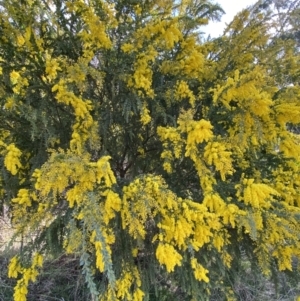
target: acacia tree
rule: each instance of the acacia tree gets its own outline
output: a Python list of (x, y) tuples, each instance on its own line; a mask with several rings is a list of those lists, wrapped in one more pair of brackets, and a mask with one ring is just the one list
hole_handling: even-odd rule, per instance
[[(274, 43), (269, 30), (268, 11), (256, 8), (241, 12), (228, 27), (220, 39), (205, 41), (201, 35), (202, 26), (212, 19), (218, 19), (223, 9), (205, 0), (166, 1), (102, 0), (79, 1), (42, 0), (30, 1), (4, 0), (1, 4), (0, 50), (1, 62), (1, 121), (0, 125), (1, 179), (1, 200), (9, 206), (16, 237), (22, 237), (25, 243), (19, 254), (11, 259), (8, 275), (17, 279), (14, 301), (26, 300), (28, 283), (36, 279), (45, 257), (62, 252), (78, 255), (91, 295), (100, 300), (160, 300), (162, 296), (176, 300), (196, 300), (207, 299), (212, 288), (217, 288), (229, 299), (235, 294), (224, 280), (241, 265), (241, 257), (245, 256), (266, 275), (292, 269), (292, 259), (300, 256), (299, 136), (289, 131), (289, 125), (297, 125), (300, 121), (299, 57), (297, 51), (283, 51), (294, 47), (294, 39), (284, 43)], [(284, 67), (281, 71), (275, 68), (282, 63)], [(294, 62), (291, 68), (287, 68), (289, 62)]]

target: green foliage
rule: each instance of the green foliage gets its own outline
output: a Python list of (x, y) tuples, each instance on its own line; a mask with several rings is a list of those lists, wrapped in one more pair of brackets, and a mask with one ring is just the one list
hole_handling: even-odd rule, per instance
[[(14, 232), (13, 240), (22, 237), (21, 252), (12, 258), (8, 267), (8, 277), (17, 279), (14, 294), (14, 301), (24, 301), (43, 266), (43, 258), (58, 257), (63, 251), (78, 258), (91, 298), (101, 300), (208, 300), (217, 295), (231, 300), (243, 297), (240, 280), (244, 276), (252, 282), (251, 271), (262, 277), (280, 282), (283, 271), (296, 275), (300, 254), (300, 197), (298, 191), (300, 184), (300, 140), (297, 131), (300, 122), (299, 51), (296, 28), (299, 6), (297, 0), (283, 6), (271, 1), (261, 1), (237, 15), (218, 39), (205, 41), (201, 33), (205, 24), (220, 17), (223, 11), (218, 5), (205, 0), (160, 1), (105, 0), (71, 1), (49, 0), (23, 1), (9, 0), (1, 2), (0, 69), (0, 106), (1, 202), (8, 206)], [(279, 24), (277, 32), (271, 31), (274, 23)], [(281, 14), (273, 15), (275, 6)], [(290, 17), (285, 18), (286, 9), (290, 12)]]

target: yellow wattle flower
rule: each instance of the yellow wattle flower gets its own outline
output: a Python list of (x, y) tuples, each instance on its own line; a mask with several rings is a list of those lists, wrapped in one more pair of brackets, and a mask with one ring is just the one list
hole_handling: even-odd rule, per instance
[(9, 145), (6, 147), (7, 153), (4, 160), (4, 164), (8, 171), (10, 171), (12, 175), (16, 175), (18, 171), (22, 166), (21, 161), (20, 163), (20, 158), (22, 154), (22, 153), (13, 143)]

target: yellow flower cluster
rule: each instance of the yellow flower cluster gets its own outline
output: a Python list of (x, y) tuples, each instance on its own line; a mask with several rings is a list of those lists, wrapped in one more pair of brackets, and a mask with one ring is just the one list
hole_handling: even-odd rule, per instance
[(82, 59), (78, 61), (80, 62), (72, 65), (67, 66), (67, 70), (69, 82), (73, 82), (76, 83), (77, 86), (81, 92), (82, 92), (85, 86), (86, 75), (86, 71), (87, 67), (86, 67), (83, 59)]
[(196, 166), (197, 171), (199, 176), (201, 175), (200, 179), (200, 183), (201, 187), (206, 194), (209, 193), (210, 193), (214, 190), (213, 187), (217, 182), (213, 174), (205, 168), (204, 164), (205, 163), (200, 160), (196, 160), (198, 161), (194, 161)]
[[(66, 153), (62, 151), (57, 153), (53, 152), (47, 164), (44, 165), (41, 170), (36, 170), (33, 175), (36, 180), (36, 187), (42, 196), (47, 196), (51, 191), (55, 194), (64, 194), (71, 209), (75, 204), (79, 205), (84, 201), (86, 192), (93, 190), (97, 184), (107, 188), (111, 187), (116, 181), (116, 179), (110, 167), (109, 161), (110, 157), (106, 156), (101, 157), (97, 162), (90, 162), (90, 157), (85, 155), (78, 156), (71, 153), (70, 151)], [(109, 195), (109, 201), (116, 196), (111, 192)], [(114, 208), (117, 208), (117, 204), (114, 202)], [(68, 188), (72, 182), (72, 188)]]
[(206, 194), (203, 201), (203, 205), (204, 205), (209, 208), (210, 212), (216, 212), (218, 213), (223, 211), (223, 210), (226, 206), (226, 204), (219, 195), (218, 193), (208, 193), (210, 194)]
[(106, 293), (100, 297), (100, 301), (126, 300), (131, 301), (144, 301), (144, 293), (141, 289), (141, 281), (139, 272), (137, 267), (122, 263), (122, 272), (119, 278), (115, 283), (114, 287), (110, 286)]
[(213, 236), (212, 241), (213, 245), (219, 253), (224, 252), (221, 251), (225, 244), (226, 244), (226, 240), (225, 240), (223, 235), (221, 234), (223, 233), (218, 233), (218, 234)]
[(24, 67), (21, 71), (21, 73), (14, 70), (10, 73), (10, 79), (12, 84), (14, 85), (13, 88), (12, 87), (14, 93), (23, 95), (25, 92), (26, 86), (27, 88), (29, 84), (27, 79), (23, 74), (25, 70), (25, 68)]
[(115, 216), (115, 212), (120, 212), (121, 208), (121, 200), (118, 194), (112, 191), (113, 190), (106, 189), (108, 190), (104, 191), (102, 195), (106, 197), (106, 201), (105, 199), (103, 218), (105, 224), (107, 225), (111, 219), (113, 219)]
[[(284, 134), (279, 132), (278, 123), (283, 127), (283, 120), (278, 121), (284, 114), (280, 114), (280, 103), (278, 106), (278, 112), (276, 112), (276, 108), (272, 99), (272, 95), (277, 91), (273, 89), (266, 90), (263, 84), (266, 81), (264, 73), (259, 67), (255, 67), (254, 69), (241, 75), (237, 69), (232, 76), (228, 78), (226, 82), (213, 89), (213, 100), (215, 104), (222, 104), (226, 110), (230, 111), (232, 118), (232, 122), (221, 121), (229, 126), (228, 131), (231, 143), (236, 152), (245, 152), (251, 143), (253, 147), (258, 147), (263, 143), (274, 143), (274, 149), (277, 142), (278, 144), (278, 136)], [(284, 141), (280, 149), (288, 156), (294, 156), (300, 149), (288, 138), (287, 146)], [(238, 161), (241, 165), (243, 160), (241, 155)], [(298, 151), (291, 151), (296, 149)], [(244, 168), (244, 166), (239, 167)]]
[[(283, 169), (283, 167), (279, 166), (276, 171), (272, 172), (275, 178), (274, 183), (274, 187), (277, 192), (281, 195), (285, 203), (290, 206), (300, 207), (300, 195), (298, 192), (298, 188), (300, 184), (300, 179), (296, 176), (299, 174), (300, 168), (299, 164), (293, 161), (289, 161), (289, 170)], [(288, 210), (292, 210), (292, 207), (289, 207)]]
[(12, 143), (6, 147), (7, 153), (4, 160), (4, 164), (7, 170), (11, 172), (12, 175), (16, 175), (18, 171), (22, 166), (21, 161), (20, 163), (20, 158), (22, 154), (22, 152)]
[(123, 228), (128, 227), (129, 234), (136, 238), (145, 238), (146, 232), (144, 225), (148, 217), (153, 214), (155, 215), (155, 212), (151, 214), (151, 208), (155, 209), (158, 205), (156, 202), (156, 198), (159, 192), (159, 188), (162, 183), (161, 179), (158, 177), (150, 177), (150, 176), (143, 179), (137, 179), (128, 185), (123, 188), (122, 210), (121, 211)]
[[(246, 214), (245, 211), (241, 210), (234, 204), (228, 204), (224, 209), (221, 215), (223, 218), (223, 223), (226, 225), (230, 224), (232, 228), (235, 228), (237, 220), (237, 218)], [(258, 223), (257, 224), (258, 226)]]
[(296, 141), (300, 138), (296, 136), (296, 137), (291, 134), (292, 133), (287, 133), (282, 139), (282, 141), (280, 141), (280, 146), (279, 144), (280, 151), (282, 151), (285, 156), (289, 158), (299, 158), (300, 150), (300, 145), (299, 141)]
[(269, 186), (265, 184), (259, 183), (258, 184), (254, 183), (254, 179), (243, 179), (242, 184), (237, 184), (235, 188), (237, 189), (236, 195), (238, 199), (248, 205), (248, 204), (254, 208), (267, 208), (267, 209), (271, 207), (271, 200), (274, 198), (271, 196), (278, 196), (279, 194), (276, 190)]
[(12, 203), (13, 202), (26, 207), (30, 207), (32, 204), (31, 199), (32, 201), (32, 199), (28, 190), (26, 189), (20, 189), (18, 192), (18, 193), (17, 197), (12, 199)]
[(223, 219), (223, 224), (226, 225), (232, 225), (230, 226), (235, 229), (237, 220), (240, 216), (246, 215), (245, 211), (239, 209), (237, 205), (229, 203), (229, 204), (224, 201), (219, 195), (218, 193), (207, 193), (204, 198), (203, 202), (203, 206), (204, 205), (209, 208), (210, 212), (214, 212), (219, 217)]
[(46, 59), (46, 61), (45, 66), (46, 64), (45, 71), (47, 79), (51, 82), (52, 80), (56, 78), (57, 74), (57, 72), (62, 70), (59, 65), (58, 60), (54, 58), (50, 58), (50, 57)]
[(277, 248), (272, 254), (278, 261), (279, 269), (280, 271), (288, 269), (288, 270), (292, 271), (292, 256), (296, 254), (300, 255), (299, 254), (299, 249), (296, 248), (291, 246), (281, 246)]
[(248, 73), (240, 76), (238, 69), (235, 72), (234, 77), (229, 77), (224, 85), (218, 85), (217, 88), (213, 89), (214, 94), (213, 99), (214, 103), (220, 102), (229, 110), (234, 110), (234, 107), (231, 106), (231, 102), (237, 103), (239, 107), (257, 116), (267, 116), (270, 112), (270, 107), (273, 103), (270, 97), (269, 93), (264, 92), (261, 88), (262, 83), (264, 82), (263, 78), (263, 74), (259, 68), (255, 68), (255, 69)]
[(286, 87), (284, 91), (281, 91), (281, 95), (280, 100), (277, 101), (274, 107), (274, 109), (276, 113), (276, 118), (278, 123), (283, 127), (285, 127), (286, 123), (299, 124), (300, 122), (300, 110), (299, 103), (294, 100), (298, 99), (300, 99), (300, 90), (298, 86), (294, 86), (290, 87)]
[(92, 108), (91, 101), (82, 99), (78, 97), (72, 92), (68, 91), (65, 80), (60, 80), (58, 84), (54, 85), (52, 89), (53, 92), (57, 92), (56, 94), (56, 98), (58, 102), (63, 103), (67, 105), (71, 105), (73, 107), (76, 120), (75, 124), (72, 127), (73, 131), (72, 136), (70, 143), (70, 149), (77, 152), (77, 153), (81, 153), (85, 142), (89, 137), (89, 133), (93, 126), (94, 126), (94, 122), (90, 113)]
[[(205, 141), (209, 141), (213, 136), (212, 127), (213, 129), (213, 127), (209, 121), (202, 119), (198, 121), (191, 120), (186, 124), (184, 126), (187, 130), (186, 152), (184, 156), (190, 156), (194, 154), (192, 153), (195, 153), (197, 148), (196, 145), (201, 143)], [(182, 129), (182, 124), (180, 124), (180, 129)]]
[(137, 41), (137, 48), (142, 48), (143, 42), (147, 42), (151, 39), (155, 39), (155, 44), (163, 49), (171, 49), (174, 47), (175, 43), (179, 42), (182, 38), (182, 34), (178, 27), (178, 23), (176, 18), (171, 19), (157, 20), (148, 23), (145, 27), (138, 29), (135, 36), (135, 40)]
[[(213, 235), (211, 231), (219, 229), (221, 225), (217, 220), (215, 215), (207, 212), (207, 208), (203, 205), (188, 200), (176, 199), (174, 195), (171, 199), (171, 194), (167, 200), (168, 208), (172, 208), (172, 214), (170, 215), (163, 209), (161, 221), (158, 225), (160, 232), (158, 236), (159, 240), (165, 242), (175, 245), (180, 249), (186, 250), (188, 245), (192, 246), (195, 250), (199, 250), (202, 246), (210, 241), (210, 237)], [(176, 220), (174, 216), (180, 216)]]
[[(105, 262), (103, 254), (103, 250), (102, 243), (99, 241), (98, 241), (94, 243), (95, 247), (96, 257), (96, 269), (97, 267), (99, 271), (103, 273), (104, 272), (106, 267), (105, 266)], [(109, 248), (108, 248), (109, 250), (111, 249)]]
[(179, 159), (182, 154), (184, 143), (183, 139), (181, 137), (180, 133), (177, 128), (169, 127), (158, 127), (157, 130), (157, 134), (159, 135), (160, 139), (163, 143), (164, 150), (161, 154), (161, 158), (163, 158), (164, 162), (163, 166), (165, 170), (169, 173), (173, 172), (172, 171), (172, 166), (171, 164), (175, 158)]
[(206, 282), (207, 283), (209, 282), (209, 278), (205, 275), (208, 273), (208, 270), (204, 268), (201, 264), (198, 263), (196, 258), (192, 258), (191, 261), (191, 266), (194, 271), (194, 275), (197, 280)]
[(121, 48), (124, 53), (128, 53), (133, 51), (136, 50), (133, 44), (128, 43), (124, 43), (121, 47)]
[[(92, 59), (93, 54), (97, 49), (102, 48), (108, 49), (113, 45), (109, 37), (105, 32), (107, 24), (103, 21), (95, 14), (93, 5), (91, 5), (79, 0), (67, 3), (67, 7), (70, 12), (80, 13), (81, 18), (85, 23), (86, 29), (82, 30), (78, 35), (82, 40), (84, 42), (83, 45), (87, 53), (92, 52), (91, 56), (88, 58)], [(114, 9), (104, 2), (101, 3), (101, 4), (109, 17), (108, 22), (112, 28), (118, 24), (114, 16)]]
[(7, 97), (5, 104), (4, 108), (5, 106), (5, 110), (6, 109), (10, 110), (15, 107), (16, 103), (15, 99), (13, 98), (15, 97)]
[(209, 121), (202, 119), (197, 121), (193, 119), (193, 110), (188, 110), (186, 111), (182, 111), (177, 121), (179, 130), (183, 133), (187, 133), (188, 137), (187, 138), (187, 149), (194, 144), (198, 144), (208, 140), (213, 137), (212, 127), (213, 129), (213, 127)]
[[(105, 258), (106, 256), (105, 254), (111, 255), (112, 251), (111, 249), (111, 245), (115, 242), (115, 237), (111, 230), (106, 225), (105, 227), (101, 227), (100, 232), (101, 230), (101, 235), (103, 235), (103, 241), (96, 240), (96, 231), (94, 230), (90, 238), (90, 242), (94, 244), (96, 257), (96, 266), (99, 270), (100, 272), (104, 272), (107, 267), (106, 266), (107, 262), (105, 262)], [(106, 258), (106, 261), (109, 260), (110, 265), (111, 263), (111, 259)]]
[(205, 59), (204, 60), (203, 50), (198, 46), (196, 41), (194, 37), (188, 37), (188, 38), (180, 40), (181, 51), (178, 54), (178, 58), (176, 61), (172, 61), (164, 60), (161, 65), (161, 70), (164, 74), (183, 75), (188, 78), (196, 78), (202, 77), (203, 70)]
[(150, 113), (149, 108), (148, 110), (147, 106), (145, 102), (144, 104), (141, 111), (141, 119), (140, 117), (141, 122), (144, 126), (146, 125), (151, 121), (151, 117), (149, 113)]
[(164, 230), (164, 235), (160, 234), (160, 238), (167, 242), (175, 242), (178, 247), (181, 248), (186, 248), (186, 242), (189, 237), (193, 234), (193, 224), (187, 219), (182, 216), (177, 220), (176, 221), (174, 217), (166, 215), (158, 225), (160, 229)]
[[(174, 21), (176, 21), (176, 18), (172, 23), (168, 24), (168, 26), (166, 26), (165, 30), (162, 30), (162, 34), (161, 39), (163, 41), (165, 41), (165, 49), (173, 49), (174, 45), (179, 42), (180, 39), (182, 39), (182, 34), (180, 30), (178, 29), (177, 25)], [(164, 24), (160, 25), (163, 26), (164, 26)], [(163, 22), (167, 20), (162, 21)]]
[(198, 77), (203, 71), (204, 61), (204, 57), (202, 53), (198, 50), (196, 46), (186, 43), (186, 45), (183, 44), (184, 50), (182, 54), (182, 58), (180, 61), (180, 68), (185, 75), (191, 78), (196, 77)]
[(138, 4), (134, 7), (134, 10), (137, 15), (141, 15), (142, 11), (142, 7)]
[(23, 272), (22, 271), (21, 265), (18, 257), (17, 256), (13, 256), (15, 257), (11, 258), (10, 263), (8, 269), (8, 277), (11, 278), (17, 278), (19, 273)]
[(91, 101), (87, 100), (85, 101), (78, 97), (72, 92), (68, 91), (68, 90), (63, 79), (58, 84), (54, 85), (52, 89), (53, 92), (57, 92), (56, 94), (56, 98), (58, 102), (63, 103), (67, 105), (71, 105), (74, 109), (76, 118), (81, 119), (85, 119), (88, 117), (90, 117), (89, 112), (92, 108), (91, 103)]
[(42, 267), (43, 265), (43, 258), (41, 254), (36, 253), (33, 258), (31, 267), (27, 268), (22, 268), (18, 257), (16, 256), (13, 257), (10, 262), (8, 272), (8, 276), (11, 278), (17, 278), (19, 273), (23, 276), (17, 282), (17, 284), (14, 289), (14, 301), (25, 301), (27, 300), (26, 296), (28, 292), (28, 286), (30, 281), (35, 282), (38, 275), (38, 269)]
[(173, 272), (176, 265), (181, 266), (182, 257), (175, 249), (171, 244), (165, 243), (159, 243), (157, 248), (156, 251), (156, 257), (159, 262), (161, 265), (165, 265), (168, 272)]
[[(150, 98), (154, 98), (154, 92), (152, 86), (152, 80), (153, 72), (150, 65), (155, 61), (159, 53), (157, 49), (172, 49), (176, 43), (178, 43), (182, 38), (182, 34), (178, 27), (178, 23), (176, 18), (172, 20), (157, 20), (148, 22), (144, 27), (138, 29), (134, 35), (134, 42), (128, 43), (129, 42), (124, 43), (121, 47), (124, 53), (131, 53), (143, 49), (143, 51), (138, 55), (134, 64), (134, 73), (128, 80), (128, 86), (137, 89), (140, 95), (144, 94)], [(193, 101), (193, 95), (190, 93), (191, 101)], [(152, 42), (148, 43), (150, 39)]]
[[(264, 237), (266, 240), (266, 242), (271, 244), (274, 245), (280, 246), (285, 244), (285, 240), (294, 234), (289, 225), (289, 223), (283, 222), (281, 218), (278, 217), (274, 214), (270, 214), (267, 219), (266, 222), (267, 227), (264, 228), (269, 230), (264, 232)], [(293, 223), (294, 222), (293, 218), (291, 218), (291, 222)], [(247, 230), (251, 230), (250, 225)]]
[(32, 175), (32, 179), (34, 179), (35, 183), (34, 187), (36, 190), (40, 190), (41, 188), (42, 183), (41, 180), (41, 170), (39, 169), (35, 169)]
[(189, 88), (188, 84), (184, 81), (180, 80), (182, 81), (177, 82), (177, 87), (175, 93), (175, 99), (180, 100), (186, 98), (188, 98), (190, 103), (193, 108), (195, 102), (195, 98), (196, 99), (193, 93)]
[(221, 178), (224, 182), (225, 180), (225, 176), (228, 175), (232, 175), (233, 173), (232, 161), (231, 156), (231, 152), (230, 152), (226, 150), (226, 146), (220, 142), (215, 141), (217, 142), (210, 142), (205, 146), (204, 153), (204, 157), (207, 164), (215, 166), (216, 170), (220, 172)]
[(157, 51), (155, 50), (153, 46), (149, 46), (142, 54), (139, 54), (137, 59), (135, 63), (134, 64), (134, 74), (129, 78), (128, 83), (128, 87), (134, 88), (141, 92), (138, 94), (142, 95), (143, 91), (147, 97), (153, 98), (154, 96), (154, 92), (152, 88), (152, 78), (153, 72), (150, 67), (150, 63), (154, 61), (157, 55)]
[(10, 73), (10, 79), (13, 85), (14, 83), (14, 85), (17, 84), (21, 76), (20, 77), (20, 73), (14, 70)]
[(107, 187), (111, 187), (115, 182), (116, 184), (116, 179), (112, 170), (111, 169), (109, 162), (109, 161), (111, 157), (109, 156), (103, 156), (97, 161), (96, 165), (97, 167), (96, 171), (96, 175), (97, 183), (101, 183), (102, 179), (104, 179), (105, 184)]
[[(156, 253), (156, 257), (161, 265), (165, 265), (168, 272), (174, 271), (174, 267), (181, 265), (182, 257), (178, 250), (185, 250), (190, 246), (197, 252), (203, 245), (208, 243), (213, 239), (218, 251), (222, 252), (224, 246), (229, 242), (217, 233), (224, 227), (220, 221), (221, 214), (209, 213), (205, 204), (199, 204), (190, 200), (184, 200), (175, 196), (170, 190), (169, 192), (163, 181), (158, 177), (148, 176), (142, 179), (138, 179), (134, 181), (128, 186), (123, 189), (124, 196), (122, 202), (121, 213), (123, 225), (135, 239), (144, 239), (146, 232), (145, 226), (147, 220), (154, 220), (158, 215), (160, 220), (157, 226), (160, 232), (152, 238), (152, 242), (158, 242)], [(235, 218), (239, 213), (237, 206), (229, 205), (227, 209), (225, 205), (223, 215), (224, 223), (230, 223), (235, 227)], [(198, 279), (206, 279), (203, 275), (204, 270), (199, 266), (196, 272)], [(134, 253), (138, 251), (135, 248)], [(218, 235), (219, 239), (215, 239)]]
[(26, 28), (24, 33), (16, 33), (16, 36), (15, 40), (18, 47), (20, 47), (27, 46), (30, 50), (31, 45), (30, 40), (31, 34), (32, 36), (32, 31), (31, 26), (26, 27)]
[(25, 40), (23, 36), (24, 35), (19, 34), (21, 35), (18, 35), (16, 39), (17, 43), (18, 46), (21, 47), (25, 44)]

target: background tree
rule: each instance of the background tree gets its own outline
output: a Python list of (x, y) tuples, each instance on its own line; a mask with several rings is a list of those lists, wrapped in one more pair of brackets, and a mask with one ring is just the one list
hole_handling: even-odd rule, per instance
[[(211, 19), (219, 18), (223, 11), (220, 7), (207, 1), (114, 0), (66, 1), (22, 1), (8, 0), (1, 3), (0, 49), (1, 61), (1, 114), (0, 135), (2, 200), (9, 206), (17, 236), (25, 239), (20, 255), (13, 257), (9, 266), (9, 276), (17, 279), (14, 300), (26, 300), (28, 282), (35, 280), (45, 257), (62, 252), (78, 255), (92, 297), (101, 300), (160, 300), (164, 297), (176, 300), (206, 300), (212, 288), (218, 288), (223, 297), (231, 298), (234, 294), (230, 285), (245, 256), (249, 258), (253, 268), (275, 277), (282, 270), (292, 270), (292, 258), (299, 258), (299, 137), (288, 129), (299, 122), (299, 62), (295, 39), (287, 37), (284, 44), (279, 42), (270, 29), (269, 9), (261, 3), (237, 15), (220, 39), (205, 41), (201, 35), (201, 28)], [(298, 4), (290, 8), (296, 13)]]

